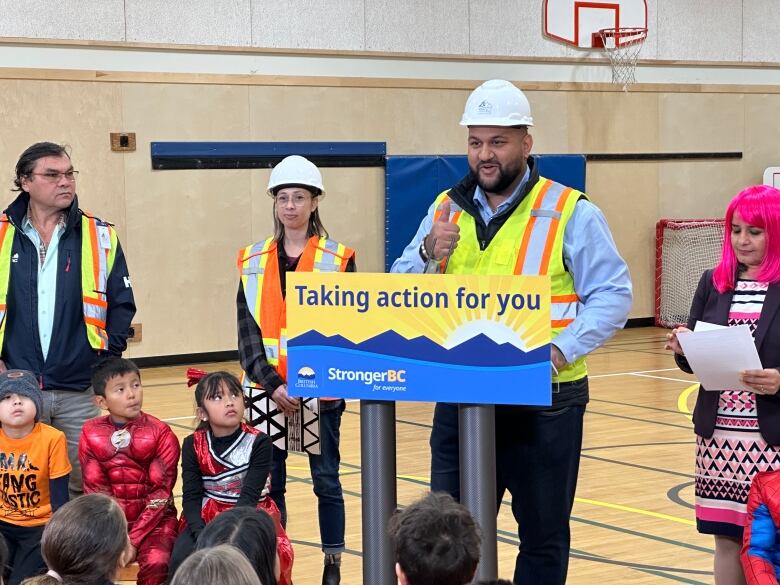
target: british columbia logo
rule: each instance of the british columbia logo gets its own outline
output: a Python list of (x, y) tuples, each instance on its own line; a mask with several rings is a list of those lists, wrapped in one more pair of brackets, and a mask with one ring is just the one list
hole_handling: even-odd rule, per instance
[(317, 388), (316, 375), (315, 371), (311, 367), (305, 366), (299, 369), (297, 373), (297, 380), (296, 387), (303, 388)]

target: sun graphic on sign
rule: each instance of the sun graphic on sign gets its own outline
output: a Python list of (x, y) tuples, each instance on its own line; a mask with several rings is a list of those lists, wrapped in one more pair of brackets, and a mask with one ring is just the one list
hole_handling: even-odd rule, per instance
[[(444, 347), (450, 349), (480, 334), (487, 336), (499, 344), (508, 343), (524, 351), (529, 351), (550, 343), (550, 321), (549, 312), (544, 310), (528, 310), (528, 296), (536, 297), (536, 292), (527, 293), (516, 292), (518, 302), (515, 307), (510, 304), (502, 310), (497, 302), (485, 303), (484, 307), (479, 303), (473, 303), (475, 309), (460, 309), (451, 302), (447, 308), (425, 311), (425, 319), (420, 319), (420, 313), (415, 311), (402, 311), (395, 315), (392, 329), (408, 338), (416, 337), (422, 335)], [(500, 291), (504, 296), (509, 289), (508, 280), (494, 278), (489, 280), (490, 286), (480, 289), (478, 296), (485, 294), (494, 301)], [(451, 301), (457, 298), (456, 291), (462, 284), (456, 281), (453, 286), (448, 288), (448, 296)], [(474, 291), (472, 280), (468, 289)], [(516, 308), (520, 304), (524, 304), (524, 308)], [(517, 277), (505, 277), (511, 279)]]
[(402, 274), (386, 275), (351, 273), (343, 274), (290, 273), (287, 284), (314, 296), (314, 302), (308, 302), (308, 296), (298, 295), (306, 300), (290, 305), (288, 296), (287, 332), (292, 340), (309, 332), (329, 337), (338, 336), (358, 345), (391, 332), (408, 340), (423, 337), (447, 349), (452, 349), (480, 335), (486, 336), (498, 345), (508, 344), (527, 352), (550, 343), (550, 280), (539, 276), (433, 275)]

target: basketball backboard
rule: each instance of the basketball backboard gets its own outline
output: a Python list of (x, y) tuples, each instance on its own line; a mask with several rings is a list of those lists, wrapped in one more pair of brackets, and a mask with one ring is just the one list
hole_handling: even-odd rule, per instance
[(763, 177), (763, 184), (771, 186), (780, 189), (780, 167), (769, 167), (765, 169)]
[[(544, 0), (544, 33), (548, 36), (579, 48), (590, 48), (603, 46), (597, 31), (604, 29), (621, 28), (647, 28), (647, 7), (646, 0), (595, 0), (591, 1), (569, 0)], [(619, 36), (616, 41), (621, 44)]]

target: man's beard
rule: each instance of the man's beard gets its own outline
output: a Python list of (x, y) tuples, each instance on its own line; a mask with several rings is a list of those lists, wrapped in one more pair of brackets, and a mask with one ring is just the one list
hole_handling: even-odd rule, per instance
[(484, 192), (494, 194), (501, 194), (517, 179), (519, 175), (525, 171), (521, 162), (514, 166), (506, 168), (499, 163), (489, 163), (494, 164), (498, 167), (498, 174), (495, 178), (488, 180), (483, 179), (478, 171), (481, 163), (477, 165), (476, 169), (471, 169), (476, 177), (478, 185)]

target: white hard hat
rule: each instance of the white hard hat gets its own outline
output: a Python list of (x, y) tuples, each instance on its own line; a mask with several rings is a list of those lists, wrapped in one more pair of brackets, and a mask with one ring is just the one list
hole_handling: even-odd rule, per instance
[(293, 186), (300, 186), (308, 188), (318, 194), (320, 198), (324, 198), (325, 194), (321, 174), (318, 168), (310, 161), (302, 156), (293, 155), (285, 158), (276, 165), (273, 169), (270, 176), (267, 190), (271, 198), (275, 196), (274, 192), (280, 187), (288, 185)]
[(473, 91), (468, 98), (460, 124), (462, 126), (534, 126), (529, 102), (523, 92), (510, 82), (504, 80), (494, 79), (485, 82)]

